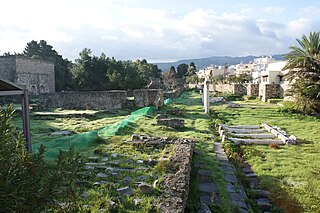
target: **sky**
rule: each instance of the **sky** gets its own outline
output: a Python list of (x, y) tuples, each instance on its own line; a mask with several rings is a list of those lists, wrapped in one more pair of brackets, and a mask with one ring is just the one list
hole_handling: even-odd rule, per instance
[(215, 56), (228, 56), (267, 55), (288, 53), (290, 45), (297, 45), (296, 39), (312, 31), (320, 32), (320, 0), (191, 0), (9, 0), (0, 0), (0, 54), (7, 52), (22, 52), (28, 42), (44, 40), (56, 50), (62, 56), (71, 60), (78, 58), (82, 49), (87, 48), (92, 49), (92, 54), (98, 56), (102, 53), (120, 60), (127, 60), (146, 59), (150, 62), (156, 62), (175, 61), (181, 59), (191, 59)]

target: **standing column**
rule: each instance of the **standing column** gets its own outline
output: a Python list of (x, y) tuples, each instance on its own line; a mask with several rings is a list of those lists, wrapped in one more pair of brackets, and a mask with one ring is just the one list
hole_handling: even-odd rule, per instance
[(204, 99), (203, 97), (204, 106), (205, 114), (209, 114), (209, 106), (210, 108), (209, 101), (209, 79), (208, 81), (207, 77), (205, 77), (203, 95)]

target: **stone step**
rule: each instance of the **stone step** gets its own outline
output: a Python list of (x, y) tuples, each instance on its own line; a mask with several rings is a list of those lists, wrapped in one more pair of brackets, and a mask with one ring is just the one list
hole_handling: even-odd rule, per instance
[(244, 129), (260, 129), (260, 126), (256, 125), (239, 125), (235, 126), (229, 126), (229, 128), (233, 128)]
[(232, 134), (231, 132), (232, 136), (240, 138), (246, 137), (249, 138), (275, 138), (275, 135), (271, 134)]
[(233, 138), (229, 138), (227, 139), (233, 142), (237, 145), (242, 144), (250, 144), (267, 145), (272, 144), (272, 143), (280, 145), (284, 145), (284, 143), (280, 140), (270, 140), (264, 139), (266, 140), (260, 139), (261, 140), (253, 139), (247, 139)]
[(236, 133), (253, 133), (251, 134), (256, 133), (264, 133), (268, 131), (264, 129), (245, 129), (229, 128), (225, 128), (227, 132)]
[(197, 179), (201, 182), (210, 182), (212, 177), (212, 175), (211, 171), (207, 170), (198, 170), (197, 175)]
[(200, 182), (198, 188), (200, 192), (210, 193), (214, 193), (216, 192), (216, 188), (215, 184), (214, 184), (210, 182)]

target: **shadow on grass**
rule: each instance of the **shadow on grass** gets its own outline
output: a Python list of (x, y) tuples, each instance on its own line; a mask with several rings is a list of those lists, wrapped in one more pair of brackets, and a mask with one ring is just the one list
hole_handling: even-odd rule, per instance
[[(279, 180), (271, 176), (265, 175), (263, 175), (258, 177), (260, 179), (260, 183), (263, 185), (267, 186), (267, 190), (271, 193), (269, 197), (272, 203), (285, 212), (295, 213), (299, 213), (304, 211), (302, 206), (296, 199), (291, 196), (281, 187), (280, 182)], [(281, 211), (274, 211), (277, 212), (283, 212)]]

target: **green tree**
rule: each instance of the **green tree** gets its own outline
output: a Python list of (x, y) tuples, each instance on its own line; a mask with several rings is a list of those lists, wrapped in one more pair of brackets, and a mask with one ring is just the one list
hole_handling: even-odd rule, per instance
[(320, 113), (320, 32), (310, 32), (309, 36), (303, 35), (301, 39), (297, 39), (299, 46), (290, 46), (291, 52), (285, 55), (284, 58), (288, 63), (284, 68), (284, 70), (289, 70), (285, 77), (292, 83), (289, 93), (295, 97), (296, 103), (299, 110), (305, 113), (312, 114), (316, 113)]
[(32, 40), (31, 42), (27, 43), (27, 45), (24, 50), (22, 54), (29, 57), (34, 58), (50, 61), (54, 63), (55, 77), (55, 83), (56, 91), (66, 90), (74, 88), (73, 87), (73, 83), (72, 76), (70, 71), (71, 63), (72, 62), (67, 59), (62, 59), (64, 58), (60, 55), (59, 55), (57, 51), (53, 49), (54, 48), (50, 45), (44, 40), (40, 40), (40, 42), (39, 42)]
[(188, 65), (184, 63), (180, 64), (177, 66), (177, 77), (180, 78), (184, 77), (187, 73), (188, 71)]
[(194, 62), (191, 62), (188, 68), (188, 70), (187, 75), (190, 76), (194, 75), (196, 72), (196, 67)]

